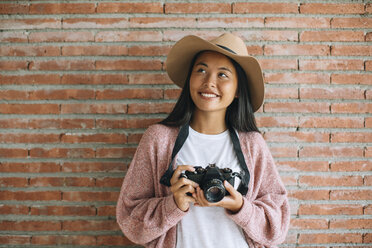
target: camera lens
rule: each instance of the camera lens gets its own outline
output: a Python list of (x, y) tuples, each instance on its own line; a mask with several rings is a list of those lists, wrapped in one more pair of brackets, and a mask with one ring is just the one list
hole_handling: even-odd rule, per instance
[(224, 198), (226, 191), (222, 181), (218, 179), (212, 179), (206, 183), (203, 190), (204, 192), (205, 198), (206, 196), (207, 201), (212, 202), (218, 202)]

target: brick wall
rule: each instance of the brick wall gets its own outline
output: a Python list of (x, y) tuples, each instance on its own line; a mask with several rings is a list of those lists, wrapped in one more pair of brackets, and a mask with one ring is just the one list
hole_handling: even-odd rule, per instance
[(364, 247), (372, 245), (372, 162), (372, 114), (372, 73), (372, 19), (368, 16), (372, 11), (372, 5), (360, 0), (330, 1), (265, 1), (235, 2), (224, 0), (207, 3), (196, 1), (137, 1), (93, 0), (63, 1), (0, 1), (0, 247), (130, 247), (130, 242), (123, 237), (115, 221), (115, 205), (123, 177), (143, 131), (150, 125), (165, 117), (172, 107), (180, 91), (170, 82), (164, 71), (165, 56), (174, 42), (188, 34), (196, 34), (209, 39), (227, 31), (236, 33), (244, 39), (250, 54), (257, 57), (263, 67), (266, 85), (266, 102), (257, 114), (257, 120), (276, 160), (278, 168), (289, 192), (292, 216), (290, 232), (283, 247)]

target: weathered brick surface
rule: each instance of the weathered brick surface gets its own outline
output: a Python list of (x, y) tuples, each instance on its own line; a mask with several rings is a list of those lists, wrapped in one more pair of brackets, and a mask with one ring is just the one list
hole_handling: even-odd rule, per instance
[(256, 57), (263, 68), (266, 85), (265, 102), (256, 115), (258, 124), (271, 150), (288, 191), (292, 214), (290, 230), (283, 247), (370, 247), (372, 240), (372, 160), (371, 112), (372, 87), (372, 31), (372, 5), (366, 1), (233, 1), (223, 0), (205, 3), (201, 1), (109, 1), (105, 0), (83, 1), (22, 1), (1, 1), (0, 6), (0, 228), (0, 247), (133, 247), (131, 242), (121, 234), (115, 220), (115, 205), (123, 178), (143, 132), (148, 126), (161, 120), (172, 108), (181, 91), (166, 76), (164, 61), (173, 43), (191, 33), (210, 40), (227, 30), (242, 37), (246, 43), (249, 54)]

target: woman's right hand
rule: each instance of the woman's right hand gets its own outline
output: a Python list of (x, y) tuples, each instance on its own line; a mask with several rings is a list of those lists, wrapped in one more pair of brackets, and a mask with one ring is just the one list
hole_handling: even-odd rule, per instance
[[(196, 189), (199, 185), (195, 182), (188, 179), (182, 177), (180, 178), (181, 173), (186, 170), (189, 171), (195, 171), (194, 167), (193, 166), (185, 165), (181, 165), (176, 168), (170, 181), (171, 185), (170, 189), (173, 194), (174, 198), (175, 201), (179, 209), (183, 211), (187, 211), (189, 209), (190, 203), (194, 203), (196, 202), (195, 198), (191, 196), (192, 194), (196, 192)], [(190, 193), (189, 195), (186, 193)]]

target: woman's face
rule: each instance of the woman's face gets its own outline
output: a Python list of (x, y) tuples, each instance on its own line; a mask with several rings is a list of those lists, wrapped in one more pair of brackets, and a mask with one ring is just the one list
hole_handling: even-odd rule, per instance
[(236, 69), (228, 57), (219, 53), (211, 51), (207, 51), (201, 53), (196, 60), (191, 73), (190, 82), (190, 91), (191, 97), (196, 107), (195, 111), (214, 113), (220, 113), (225, 115), (227, 107), (232, 103), (237, 94), (238, 81)]

